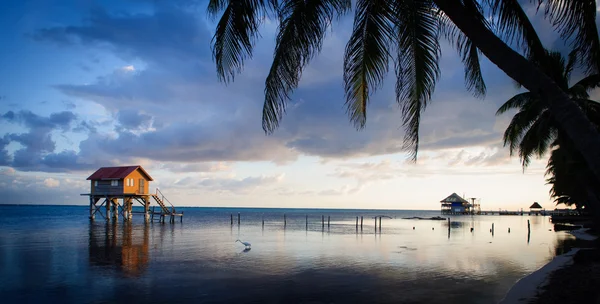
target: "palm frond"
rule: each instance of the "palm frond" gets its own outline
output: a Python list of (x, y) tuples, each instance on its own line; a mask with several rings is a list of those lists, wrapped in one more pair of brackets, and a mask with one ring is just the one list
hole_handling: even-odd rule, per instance
[(593, 89), (600, 87), (600, 74), (594, 74), (588, 76), (574, 84), (573, 87), (579, 87), (588, 92)]
[(289, 95), (298, 85), (301, 76), (302, 70), (314, 55), (320, 51), (327, 28), (335, 17), (348, 11), (351, 6), (351, 0), (314, 0), (310, 1), (300, 0), (287, 0), (280, 4), (279, 11), (281, 22), (277, 36), (273, 62), (266, 80), (265, 97), (262, 124), (266, 133), (271, 133), (277, 128), (286, 108), (286, 103), (289, 99)]
[(255, 40), (258, 36), (259, 27), (269, 9), (273, 8), (271, 0), (210, 0), (207, 10), (210, 16), (215, 16), (221, 12), (223, 13), (219, 21), (211, 43), (212, 55), (217, 67), (217, 73), (219, 80), (227, 83), (234, 80), (235, 75), (242, 70), (245, 59), (252, 57), (252, 53)]
[[(484, 97), (487, 89), (481, 71), (481, 67), (479, 59), (480, 52), (468, 37), (454, 25), (451, 20), (444, 15), (442, 11), (439, 11), (440, 25), (440, 31), (455, 47), (464, 65), (465, 77), (465, 85), (467, 89), (472, 92), (475, 97)], [(480, 20), (487, 28), (491, 26), (483, 14), (481, 5), (477, 1), (471, 0), (464, 0), (465, 8)]]
[(403, 125), (406, 132), (404, 139), (404, 147), (410, 154), (413, 160), (416, 160), (419, 146), (419, 129), (421, 112), (425, 109), (434, 91), (436, 82), (440, 75), (439, 60), (441, 52), (439, 41), (440, 23), (435, 12), (436, 8), (431, 0), (398, 0), (396, 9), (399, 21), (396, 25), (396, 34), (398, 38), (398, 51), (395, 68), (397, 77), (396, 90), (397, 101), (402, 105)]
[(595, 0), (573, 0), (569, 1), (561, 0), (537, 0), (545, 4), (545, 12), (550, 18), (554, 25), (560, 32), (562, 37), (567, 40), (573, 38), (571, 45), (578, 50), (584, 67), (588, 73), (592, 72), (596, 73), (600, 72), (600, 40), (598, 34), (598, 29), (596, 23), (596, 11), (597, 9)]
[(535, 62), (539, 65), (543, 65), (545, 50), (537, 33), (530, 20), (518, 0), (487, 0), (492, 12), (498, 19), (497, 28), (507, 41), (514, 41), (520, 49), (524, 50), (527, 57)]
[(395, 19), (393, 3), (387, 0), (359, 0), (356, 5), (356, 9), (352, 34), (346, 48), (344, 58), (344, 77), (347, 111), (354, 126), (359, 129), (365, 127), (368, 101), (370, 96), (380, 85), (388, 70), (390, 54), (388, 50), (390, 43), (394, 38), (393, 26)]
[(532, 93), (528, 92), (524, 92), (516, 95), (511, 98), (507, 101), (497, 110), (496, 114), (497, 116), (502, 114), (512, 109), (522, 109), (528, 103), (534, 102), (533, 101), (534, 96)]
[(563, 77), (568, 80), (572, 77), (571, 76), (573, 69), (574, 69), (578, 59), (578, 50), (576, 49), (571, 51), (568, 55), (568, 59), (566, 64)]
[(550, 147), (552, 143), (556, 138), (556, 129), (553, 125), (553, 121), (550, 112), (546, 110), (542, 112), (530, 126), (521, 139), (519, 146), (519, 154), (524, 170), (530, 163), (530, 161), (533, 156), (540, 158), (545, 154)]

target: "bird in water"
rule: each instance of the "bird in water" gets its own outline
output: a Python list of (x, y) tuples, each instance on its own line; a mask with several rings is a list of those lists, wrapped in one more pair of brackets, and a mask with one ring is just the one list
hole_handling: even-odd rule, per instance
[(251, 243), (247, 242), (244, 242), (238, 239), (237, 238), (236, 242), (240, 242), (242, 244), (247, 248), (250, 248), (251, 247)]

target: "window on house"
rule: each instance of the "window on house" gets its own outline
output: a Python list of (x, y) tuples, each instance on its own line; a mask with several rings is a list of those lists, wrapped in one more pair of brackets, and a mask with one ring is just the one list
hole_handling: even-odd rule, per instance
[(134, 186), (134, 179), (133, 178), (129, 180), (131, 180), (131, 186)]
[(126, 179), (126, 186), (130, 186), (130, 179)]
[(118, 186), (118, 180), (111, 180), (111, 186)]
[(96, 188), (98, 185), (98, 181), (95, 181), (94, 183)]

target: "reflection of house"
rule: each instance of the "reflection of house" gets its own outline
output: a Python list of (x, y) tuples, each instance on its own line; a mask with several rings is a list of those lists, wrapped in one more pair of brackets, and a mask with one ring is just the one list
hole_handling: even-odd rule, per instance
[(442, 214), (468, 214), (471, 210), (471, 204), (466, 200), (461, 197), (455, 193), (452, 194), (439, 202), (441, 202), (441, 210)]
[(149, 260), (149, 229), (148, 225), (144, 225), (141, 230), (134, 230), (132, 225), (127, 224), (122, 227), (110, 224), (104, 225), (90, 225), (89, 254), (89, 260), (91, 265), (102, 266), (113, 266), (127, 276), (139, 276), (146, 270)]

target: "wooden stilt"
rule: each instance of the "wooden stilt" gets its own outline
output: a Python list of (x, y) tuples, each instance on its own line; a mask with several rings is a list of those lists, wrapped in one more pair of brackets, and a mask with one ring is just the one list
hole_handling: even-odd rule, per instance
[(379, 220), (379, 231), (381, 232), (382, 218), (380, 215)]
[(358, 230), (358, 223), (359, 219), (357, 215), (356, 220), (356, 230)]
[(363, 216), (361, 216), (360, 219), (360, 226), (362, 232), (363, 229)]
[(230, 214), (231, 224), (232, 227), (233, 225), (233, 214)]
[(285, 228), (287, 224), (286, 215), (285, 213), (284, 215), (284, 228)]
[(93, 221), (95, 218), (95, 205), (94, 198), (95, 197), (91, 196), (89, 198), (90, 207), (89, 208), (89, 219)]
[(110, 221), (110, 204), (111, 206), (110, 200), (108, 197), (106, 200), (105, 210), (106, 208), (105, 212), (106, 214), (105, 219), (108, 221)]
[(241, 221), (240, 218), (240, 214), (238, 211), (238, 226), (239, 226)]
[(324, 215), (322, 215), (322, 229), (324, 229), (324, 224), (325, 226), (324, 221)]
[(375, 228), (375, 231), (377, 231), (377, 217), (375, 217), (374, 220), (375, 220), (374, 224)]
[(306, 230), (308, 230), (308, 215), (306, 215), (306, 219), (305, 223), (306, 227)]
[(328, 221), (327, 224), (329, 230), (330, 227), (330, 216), (328, 216)]

